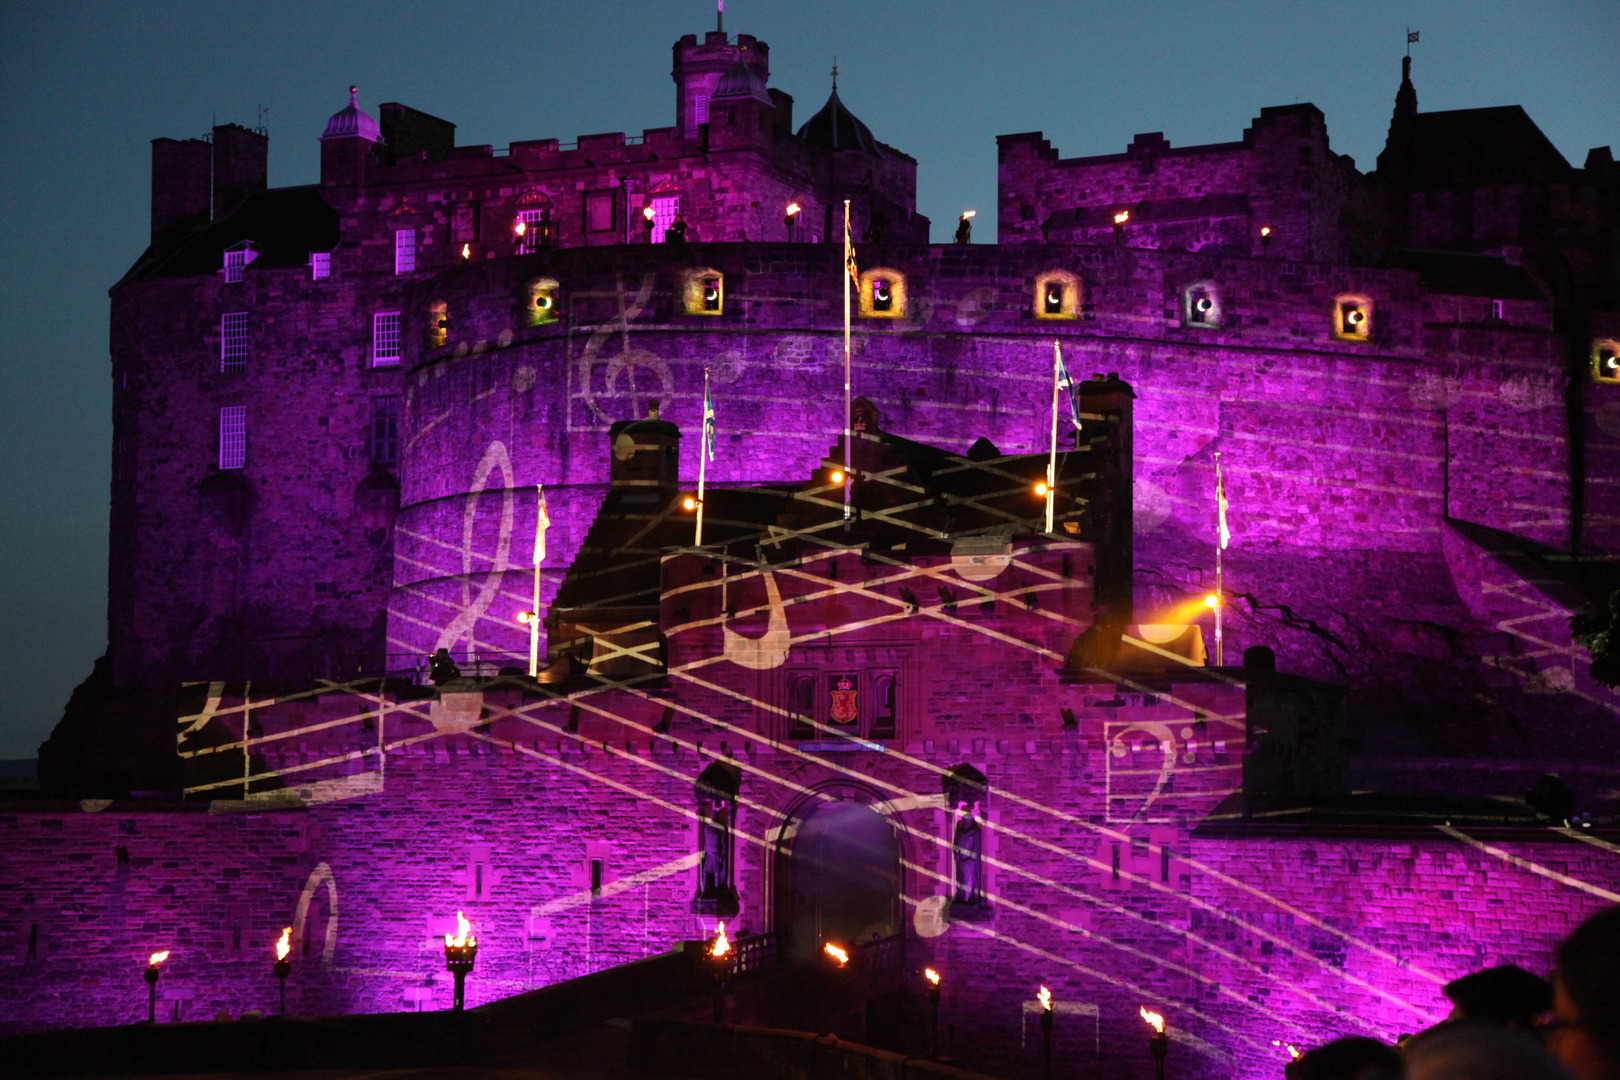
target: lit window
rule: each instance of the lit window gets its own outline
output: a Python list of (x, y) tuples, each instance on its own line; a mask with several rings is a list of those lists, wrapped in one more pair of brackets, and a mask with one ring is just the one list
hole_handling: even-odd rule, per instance
[(1373, 304), (1367, 297), (1355, 295), (1341, 295), (1335, 299), (1333, 318), (1333, 337), (1338, 340), (1353, 341), (1367, 341), (1370, 335)]
[(558, 282), (551, 278), (536, 278), (527, 283), (525, 325), (534, 326), (555, 322), (558, 318), (557, 299)]
[(1043, 299), (1044, 307), (1044, 313), (1048, 315), (1058, 315), (1063, 313), (1064, 285), (1059, 281), (1048, 281), (1045, 286)]
[(1182, 295), (1182, 319), (1184, 325), (1202, 327), (1216, 327), (1222, 324), (1222, 311), (1219, 292), (1211, 282), (1203, 281), (1187, 286)]
[(700, 267), (686, 272), (683, 291), (683, 304), (686, 314), (703, 315), (720, 315), (724, 306), (724, 277), (714, 269)]
[(399, 463), (399, 398), (395, 396), (372, 397), (372, 417), (370, 433), (370, 460), (377, 465), (393, 466)]
[(516, 249), (518, 254), (530, 254), (550, 245), (551, 222), (549, 208), (520, 210), (518, 214), (518, 219), (514, 226), (516, 234)]
[(400, 274), (412, 272), (416, 269), (416, 229), (402, 229), (395, 232), (395, 273)]
[(891, 282), (885, 278), (874, 278), (871, 283), (872, 308), (873, 312), (889, 312), (893, 310), (893, 292)]
[(312, 279), (324, 279), (331, 277), (331, 253), (312, 252), (309, 257)]
[(221, 318), (221, 372), (227, 372), (245, 370), (248, 356), (248, 312), (224, 313)]
[(712, 311), (716, 312), (720, 310), (721, 282), (719, 278), (705, 278), (702, 282), (702, 303), (704, 311)]
[(588, 192), (585, 201), (585, 231), (593, 233), (614, 231), (614, 207), (615, 197), (613, 191)]
[(859, 313), (860, 317), (899, 318), (904, 316), (906, 308), (906, 282), (904, 276), (889, 268), (874, 268), (861, 274), (859, 297)]
[(219, 469), (240, 469), (245, 467), (246, 443), (246, 423), (244, 406), (221, 407), (219, 418)]
[(653, 212), (653, 227), (651, 237), (651, 243), (664, 243), (666, 231), (679, 214), (680, 196), (670, 196), (668, 197), (654, 197), (651, 201)]
[(1050, 270), (1037, 275), (1033, 309), (1036, 318), (1047, 320), (1072, 320), (1079, 317), (1080, 279), (1070, 272), (1059, 270)]
[(436, 348), (446, 344), (449, 322), (446, 301), (437, 300), (430, 303), (428, 325), (428, 348)]
[(393, 365), (399, 362), (401, 353), (400, 312), (385, 312), (374, 314), (373, 349), (374, 364), (380, 366)]
[(1592, 351), (1593, 375), (1597, 381), (1609, 383), (1620, 383), (1620, 343), (1612, 340), (1601, 340), (1594, 343)]
[(241, 250), (224, 252), (224, 278), (226, 282), (231, 283), (240, 282), (243, 278), (243, 271), (246, 264), (246, 252)]

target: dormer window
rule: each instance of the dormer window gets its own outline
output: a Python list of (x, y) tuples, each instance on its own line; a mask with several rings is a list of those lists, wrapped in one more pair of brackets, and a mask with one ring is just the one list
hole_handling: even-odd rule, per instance
[(258, 253), (251, 241), (242, 241), (224, 251), (222, 273), (225, 283), (237, 283), (242, 281), (244, 268), (258, 257)]
[(1081, 285), (1079, 278), (1070, 272), (1061, 270), (1049, 270), (1036, 276), (1033, 311), (1036, 318), (1046, 320), (1070, 320), (1078, 318), (1080, 307)]
[(1338, 340), (1349, 341), (1365, 341), (1369, 339), (1372, 321), (1372, 301), (1364, 296), (1352, 295), (1340, 295), (1335, 301), (1333, 316), (1333, 337)]
[(906, 281), (905, 276), (888, 268), (875, 268), (860, 275), (859, 312), (860, 317), (897, 318), (904, 316), (906, 308)]
[(724, 312), (724, 277), (720, 272), (706, 268), (698, 268), (687, 272), (683, 289), (683, 305), (686, 314), (717, 316)]
[(1620, 383), (1620, 342), (1613, 340), (1601, 340), (1594, 343), (1592, 351), (1593, 376), (1596, 381), (1607, 383)]
[(1183, 325), (1195, 327), (1215, 327), (1221, 325), (1222, 312), (1219, 294), (1213, 283), (1206, 281), (1196, 282), (1184, 289), (1182, 295), (1181, 312)]
[(312, 280), (325, 279), (331, 277), (331, 252), (311, 252), (309, 256), (309, 262)]

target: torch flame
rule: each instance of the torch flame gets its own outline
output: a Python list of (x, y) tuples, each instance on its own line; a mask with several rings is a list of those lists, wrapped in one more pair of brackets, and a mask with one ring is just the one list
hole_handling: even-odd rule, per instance
[(1114, 215), (1113, 220), (1116, 225), (1121, 225), (1128, 221), (1130, 216), (1129, 211), (1122, 210)]
[(925, 975), (928, 981), (934, 986), (938, 986), (940, 982), (940, 976), (938, 972), (931, 968), (925, 969)]
[(1288, 1052), (1291, 1060), (1299, 1060), (1302, 1054), (1298, 1049), (1291, 1044), (1284, 1043), (1280, 1040), (1273, 1039), (1271, 1045), (1282, 1047)]
[(464, 917), (461, 911), (457, 911), (458, 933), (454, 936), (445, 934), (445, 942), (447, 947), (460, 948), (476, 944), (478, 939), (470, 934), (471, 928), (470, 924)]
[(835, 959), (840, 966), (844, 965), (848, 961), (849, 955), (847, 951), (829, 942), (825, 944), (824, 949), (825, 953)]
[(654, 209), (650, 204), (643, 209), (643, 216), (648, 222), (653, 221), (655, 214)]
[(278, 961), (287, 959), (290, 949), (290, 939), (291, 927), (285, 927), (282, 932), (280, 938), (276, 944), (276, 956)]
[(1268, 225), (1261, 228), (1261, 236), (1268, 237), (1271, 233), (1271, 229)]
[(1038, 997), (1043, 1010), (1050, 1012), (1052, 1009), (1052, 995), (1048, 989), (1043, 985), (1039, 988)]
[(464, 243), (461, 254), (463, 259), (470, 259), (470, 243)]
[(170, 954), (169, 950), (152, 953), (149, 959), (149, 965), (154, 967), (167, 959)]
[(1163, 1034), (1165, 1027), (1164, 1017), (1160, 1014), (1148, 1010), (1144, 1007), (1139, 1007), (1139, 1011), (1142, 1018), (1148, 1023), (1155, 1028), (1158, 1033)]
[(786, 209), (786, 214), (790, 216), (795, 215), (801, 212), (801, 208), (799, 204), (795, 202), (790, 202)]
[(719, 923), (717, 936), (710, 952), (711, 956), (718, 958), (728, 955), (731, 949), (725, 930), (724, 921)]
[(516, 234), (521, 237), (525, 234), (527, 229), (526, 222), (519, 220), (515, 225), (514, 230)]
[(967, 210), (960, 215), (963, 220), (972, 218), (976, 216), (976, 210)]

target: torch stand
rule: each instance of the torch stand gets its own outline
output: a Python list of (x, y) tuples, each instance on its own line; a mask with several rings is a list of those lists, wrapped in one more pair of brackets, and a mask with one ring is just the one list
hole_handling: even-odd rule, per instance
[(149, 988), (149, 1012), (148, 1023), (155, 1023), (155, 1011), (156, 987), (160, 974), (160, 969), (155, 965), (150, 965), (143, 973), (143, 977)]
[(941, 999), (941, 988), (937, 985), (928, 987), (928, 993), (932, 1015), (930, 1053), (933, 1060), (939, 1060), (939, 1027), (938, 1023)]
[(1044, 1061), (1044, 1075), (1047, 1080), (1051, 1080), (1052, 1070), (1051, 1038), (1053, 1025), (1053, 1012), (1052, 1008), (1045, 1008), (1040, 1015), (1040, 1023), (1043, 1039)]
[(1164, 1064), (1169, 1042), (1168, 1034), (1164, 1032), (1157, 1032), (1150, 1037), (1150, 1049), (1156, 1061), (1156, 1074), (1157, 1080), (1164, 1080), (1165, 1070)]
[(724, 988), (729, 974), (730, 962), (729, 956), (714, 957), (710, 956), (712, 968), (713, 992), (712, 1013), (713, 1023), (718, 1024), (722, 1023)]
[(454, 946), (447, 944), (445, 948), (446, 968), (454, 977), (454, 997), (453, 1010), (459, 1013), (465, 1010), (465, 979), (474, 967), (476, 951), (476, 945)]
[(291, 963), (288, 959), (277, 960), (273, 965), (273, 973), (279, 982), (279, 990), (280, 1006), (279, 1015), (286, 1016), (285, 999), (285, 992), (286, 982), (291, 970)]

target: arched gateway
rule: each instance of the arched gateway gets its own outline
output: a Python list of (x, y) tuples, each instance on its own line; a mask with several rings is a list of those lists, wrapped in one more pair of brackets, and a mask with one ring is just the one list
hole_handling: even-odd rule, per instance
[(899, 843), (890, 822), (868, 805), (847, 799), (824, 803), (809, 811), (783, 840), (778, 850), (778, 884), (777, 923), (787, 955), (803, 959), (818, 953), (826, 941), (845, 945), (893, 935), (902, 929)]

